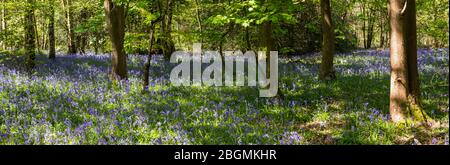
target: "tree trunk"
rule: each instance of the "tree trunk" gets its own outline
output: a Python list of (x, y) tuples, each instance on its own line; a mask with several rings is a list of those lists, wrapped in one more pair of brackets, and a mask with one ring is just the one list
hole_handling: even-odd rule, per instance
[(252, 49), (251, 42), (250, 41), (250, 37), (249, 28), (247, 27), (245, 27), (245, 39), (246, 43), (247, 51), (251, 51)]
[(123, 48), (124, 48), (125, 24), (125, 8), (123, 4), (119, 5), (112, 2), (112, 0), (105, 0), (104, 3), (105, 13), (107, 25), (109, 31), (112, 48), (112, 69), (111, 78), (114, 80), (118, 80), (127, 79), (127, 62), (126, 55)]
[(322, 46), (322, 61), (320, 66), (320, 70), (319, 77), (322, 80), (332, 80), (336, 78), (335, 72), (333, 64), (334, 57), (335, 41), (335, 36), (333, 24), (331, 15), (331, 11), (330, 0), (320, 0), (322, 15), (322, 31), (323, 35)]
[(36, 48), (38, 53), (42, 52), (40, 50), (40, 45), (41, 47), (39, 40), (39, 35), (38, 31), (36, 18), (34, 14), (33, 15), (33, 22), (32, 22), (34, 27), (35, 33), (34, 31), (35, 43), (35, 48)]
[[(87, 43), (90, 33), (88, 32), (83, 32), (77, 36), (77, 42), (78, 42), (77, 46), (80, 54), (85, 54), (86, 46), (89, 44)], [(89, 21), (87, 19), (91, 16), (89, 12), (81, 12), (80, 16), (80, 20), (81, 22), (85, 22)], [(84, 7), (82, 11), (86, 11), (88, 9)]]
[[(6, 3), (3, 3), (2, 8), (2, 12), (1, 27), (2, 33), (5, 33), (7, 30), (7, 25), (6, 16), (7, 12), (6, 7)], [(7, 44), (5, 41), (7, 41), (7, 36), (9, 35), (5, 34), (4, 34), (3, 38), (4, 37), (3, 41), (1, 41), (1, 45), (3, 50), (6, 50)], [(1, 1), (4, 2), (5, 2), (5, 0)]]
[(26, 50), (27, 59), (26, 61), (27, 71), (31, 74), (33, 69), (35, 66), (35, 47), (36, 49), (35, 43), (35, 39), (34, 12), (34, 0), (27, 0), (27, 5), (25, 16), (25, 24), (26, 42), (25, 46)]
[(380, 46), (378, 47), (383, 48), (384, 48), (385, 41), (384, 38), (384, 25), (385, 27), (384, 23), (383, 14), (385, 13), (381, 12), (380, 13), (380, 23), (379, 21), (380, 25), (379, 23), (380, 31)]
[(172, 38), (171, 31), (172, 33), (172, 26), (173, 8), (175, 4), (176, 3), (172, 0), (167, 0), (167, 2), (165, 8), (166, 8), (164, 14), (161, 24), (161, 32), (163, 36), (161, 44), (163, 51), (164, 57), (167, 59), (169, 59), (171, 55), (174, 51), (174, 44)]
[[(249, 26), (245, 26), (247, 27), (244, 27), (245, 33), (244, 39), (246, 44), (246, 47), (247, 51), (251, 51), (252, 47), (251, 45), (250, 38)], [(244, 17), (247, 17), (248, 13), (246, 12), (249, 10), (247, 6), (245, 9), (244, 7), (243, 14), (244, 12)]]
[(407, 116), (413, 117), (413, 119), (427, 122), (428, 117), (421, 108), (420, 101), (420, 90), (418, 70), (417, 59), (417, 44), (416, 13), (415, 0), (390, 0), (390, 12), (391, 16), (390, 20), (391, 32), (391, 46), (390, 50), (391, 54), (391, 80), (390, 103), (390, 111), (391, 117), (394, 122), (401, 122), (405, 120)]
[(372, 8), (369, 8), (368, 15), (367, 13), (368, 17), (368, 21), (367, 38), (366, 49), (370, 49), (372, 46), (373, 37), (374, 29), (374, 23), (373, 12), (372, 14), (373, 10)]
[(153, 52), (154, 28), (154, 24), (152, 24), (151, 26), (150, 24), (149, 39), (149, 50), (146, 63), (145, 62), (144, 73), (144, 77), (143, 90), (144, 92), (148, 91), (149, 81), (150, 74), (151, 60)]
[(390, 6), (391, 16), (390, 20), (391, 32), (391, 44), (390, 48), (391, 64), (391, 70), (390, 109), (390, 113), (391, 117), (394, 122), (399, 122), (405, 119), (404, 115), (406, 111), (408, 103), (407, 104), (408, 86), (408, 70), (406, 48), (404, 35), (405, 29), (405, 23), (403, 14), (401, 12), (406, 1), (402, 0), (390, 0)]
[(49, 47), (49, 58), (51, 59), (55, 59), (56, 57), (55, 43), (55, 39), (54, 18), (55, 14), (54, 7), (54, 0), (51, 0), (50, 9), (49, 7), (50, 12), (49, 23), (48, 29)]
[(261, 34), (262, 42), (262, 46), (264, 50), (264, 51), (268, 51), (265, 53), (270, 54), (270, 51), (274, 51), (275, 49), (275, 43), (273, 37), (273, 31), (272, 22), (268, 21), (265, 21), (262, 25)]
[(72, 5), (71, 1), (73, 0), (63, 0), (63, 7), (65, 10), (66, 21), (67, 31), (67, 38), (68, 54), (76, 54), (76, 47), (74, 33), (72, 17)]
[(99, 43), (99, 39), (100, 37), (99, 32), (94, 32), (95, 41), (94, 44), (94, 53), (97, 54), (98, 54), (99, 50), (98, 51), (99, 47), (98, 49), (99, 45), (98, 47), (99, 44), (98, 41)]
[(431, 121), (428, 115), (423, 111), (420, 100), (421, 99), (420, 80), (418, 68), (417, 53), (417, 35), (416, 12), (416, 5), (415, 0), (408, 0), (408, 4), (406, 12), (406, 28), (405, 32), (406, 40), (406, 45), (408, 45), (406, 52), (408, 55), (408, 73), (409, 85), (408, 98), (409, 100), (411, 113), (416, 120), (428, 122)]
[[(195, 0), (196, 6), (196, 16), (198, 24), (199, 31), (201, 35), (203, 34), (203, 28), (201, 18), (201, 12), (200, 7), (201, 9), (200, 2), (199, 4), (198, 0)], [(201, 38), (201, 43), (203, 43), (203, 37), (202, 35)]]
[(273, 36), (273, 29), (272, 22), (270, 21), (266, 21), (262, 23), (261, 31), (260, 36), (261, 34), (262, 43), (262, 47), (265, 52), (266, 50), (266, 60), (267, 60), (266, 64), (267, 66), (266, 75), (271, 75), (269, 74), (270, 72), (270, 51), (275, 51), (275, 42)]
[(363, 15), (363, 25), (362, 29), (363, 33), (363, 45), (365, 49), (367, 49), (367, 45), (366, 32), (366, 16), (365, 5), (364, 3), (366, 2), (363, 2), (363, 3), (361, 7), (361, 11)]

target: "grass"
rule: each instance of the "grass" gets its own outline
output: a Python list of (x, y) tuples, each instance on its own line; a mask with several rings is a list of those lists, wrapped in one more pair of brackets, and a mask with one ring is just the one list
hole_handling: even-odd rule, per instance
[(140, 80), (144, 57), (129, 56), (129, 81), (118, 83), (109, 82), (107, 74), (110, 66), (109, 55), (84, 55), (58, 56), (57, 61), (49, 61), (43, 56), (38, 56), (39, 67), (31, 78), (18, 69), (12, 60), (5, 55), (0, 55), (0, 144), (200, 144), (384, 144), (448, 144), (448, 112), (449, 108), (448, 85), (448, 49), (419, 51), (419, 60), (424, 109), (430, 116), (441, 124), (433, 129), (411, 124), (395, 124), (389, 121), (389, 59), (386, 51), (357, 51), (336, 56), (335, 64), (338, 75), (337, 81), (323, 82), (317, 80), (317, 72), (320, 59), (318, 55), (289, 57), (280, 60), (280, 96), (272, 98), (258, 98), (258, 89), (247, 87), (175, 87), (170, 85), (168, 75), (172, 65), (156, 57), (152, 64), (150, 93), (142, 94)]

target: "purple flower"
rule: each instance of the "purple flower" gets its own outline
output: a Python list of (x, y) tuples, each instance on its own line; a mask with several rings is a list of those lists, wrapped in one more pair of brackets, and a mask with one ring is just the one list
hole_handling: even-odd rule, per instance
[(97, 111), (95, 109), (91, 108), (88, 109), (90, 115), (98, 116), (97, 115)]
[(285, 132), (283, 135), (281, 141), (280, 139), (280, 144), (288, 145), (299, 144), (300, 144), (303, 138), (302, 136), (297, 133), (299, 132)]
[(433, 144), (431, 145), (435, 145), (438, 144), (439, 141), (435, 138), (433, 138), (431, 143)]

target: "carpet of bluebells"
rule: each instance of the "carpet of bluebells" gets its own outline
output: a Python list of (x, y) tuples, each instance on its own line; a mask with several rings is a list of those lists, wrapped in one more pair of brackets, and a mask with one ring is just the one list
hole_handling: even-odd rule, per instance
[(108, 77), (110, 70), (110, 58), (109, 54), (97, 55), (90, 54), (80, 55), (58, 55), (56, 61), (49, 60), (44, 56), (38, 56), (36, 71), (31, 77), (20, 68), (21, 60), (11, 55), (0, 55), (0, 144), (195, 144), (303, 144), (431, 144), (448, 145), (449, 133), (449, 95), (449, 59), (449, 49), (423, 49), (418, 52), (421, 78), (422, 98), (424, 108), (429, 115), (440, 124), (431, 128), (410, 124), (394, 124), (389, 121), (389, 52), (380, 50), (362, 50), (337, 55), (335, 60), (337, 76), (337, 81), (321, 82), (317, 78), (320, 54), (313, 54), (281, 58), (279, 68), (280, 96), (272, 98), (258, 98), (259, 90), (253, 87), (172, 87), (168, 77), (174, 64), (169, 63), (159, 56), (154, 56), (151, 69), (151, 85), (148, 93), (142, 93), (141, 77), (145, 56), (129, 55), (128, 60), (129, 80), (116, 83), (111, 82)]

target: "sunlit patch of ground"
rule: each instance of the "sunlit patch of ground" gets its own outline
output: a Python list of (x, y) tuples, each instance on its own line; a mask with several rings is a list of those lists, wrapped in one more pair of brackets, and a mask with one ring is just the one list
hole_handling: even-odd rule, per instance
[(323, 82), (317, 80), (318, 65), (320, 61), (320, 54), (304, 56), (298, 56), (280, 59), (279, 74), (280, 89), (278, 98), (258, 98), (258, 89), (247, 87), (240, 88), (236, 87), (172, 87), (168, 79), (170, 71), (174, 64), (170, 64), (157, 55), (153, 60), (151, 71), (151, 87), (148, 93), (142, 94), (141, 77), (145, 56), (130, 56), (128, 62), (130, 81), (112, 83), (108, 78), (110, 67), (110, 55), (80, 55), (58, 56), (57, 61), (49, 61), (43, 56), (38, 56), (38, 67), (35, 74), (30, 77), (24, 73), (20, 57), (0, 55), (0, 144), (306, 144), (448, 144), (448, 112), (449, 108), (448, 85), (449, 62), (448, 49), (419, 50), (419, 59), (423, 105), (427, 113), (441, 124), (432, 128), (409, 124), (396, 125), (389, 121), (389, 55), (387, 51), (366, 50), (336, 55), (335, 61), (337, 81)]

